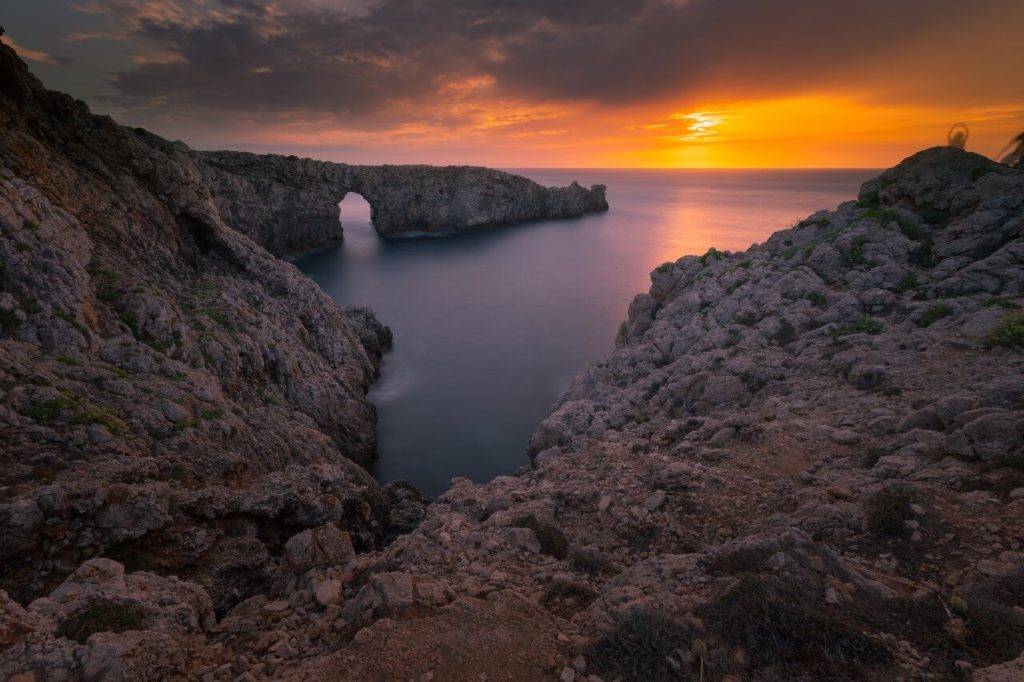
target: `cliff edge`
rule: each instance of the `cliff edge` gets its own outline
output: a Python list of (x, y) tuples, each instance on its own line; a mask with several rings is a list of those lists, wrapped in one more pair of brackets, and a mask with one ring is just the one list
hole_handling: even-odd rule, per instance
[(375, 456), (375, 410), (365, 397), (391, 335), (366, 309), (343, 310), (300, 273), (225, 224), (187, 148), (91, 114), (83, 103), (44, 89), (10, 48), (0, 45), (0, 556), (0, 587), (21, 600), (47, 593), (88, 558), (101, 555), (125, 562), (130, 568), (173, 573), (204, 585), (220, 610), (264, 587), (275, 577), (271, 564), (291, 534), (330, 522), (344, 528), (357, 548), (375, 547), (387, 530), (387, 495), (360, 465)]

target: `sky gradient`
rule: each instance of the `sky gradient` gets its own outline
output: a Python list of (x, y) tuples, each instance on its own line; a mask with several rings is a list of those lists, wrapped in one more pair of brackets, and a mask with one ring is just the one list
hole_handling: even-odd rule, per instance
[(7, 0), (0, 18), (12, 43), (46, 84), (86, 100), (94, 110), (198, 147), (270, 151), (359, 163), (464, 163), (514, 167), (886, 167), (920, 148), (944, 143), (949, 126), (962, 121), (972, 129), (968, 148), (991, 156), (1024, 127), (1024, 53), (1017, 44), (1024, 17), (1022, 0), (602, 0), (275, 0)]

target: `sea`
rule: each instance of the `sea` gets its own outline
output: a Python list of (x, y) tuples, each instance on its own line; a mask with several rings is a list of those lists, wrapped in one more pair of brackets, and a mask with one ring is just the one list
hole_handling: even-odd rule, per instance
[(878, 173), (873, 170), (674, 170), (546, 169), (509, 169), (545, 185), (606, 184), (609, 212), (572, 219), (544, 221), (444, 236), (381, 239), (371, 228), (368, 205), (359, 195), (349, 194), (339, 208), (345, 239), (338, 247), (298, 259), (295, 264), (340, 304), (370, 306), (394, 334), (394, 345), (383, 361), (381, 376), (368, 395), (378, 410), (378, 454), (372, 473), (383, 483), (401, 478), (431, 496), (446, 490), (454, 476), (483, 481), (528, 466), (527, 446), (531, 435), (578, 372), (612, 352), (615, 335), (633, 297), (649, 288), (649, 272), (662, 263), (710, 249), (743, 250), (818, 210), (855, 198), (860, 184)]

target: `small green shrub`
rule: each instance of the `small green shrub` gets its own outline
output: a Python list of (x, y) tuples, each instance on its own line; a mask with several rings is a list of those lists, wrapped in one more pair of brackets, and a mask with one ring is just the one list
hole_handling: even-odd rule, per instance
[(14, 333), (20, 325), (20, 322), (14, 310), (2, 310), (0, 313), (0, 328), (7, 333)]
[(827, 297), (823, 292), (817, 291), (812, 291), (806, 294), (806, 299), (812, 303), (816, 307), (824, 307), (827, 302)]
[[(779, 679), (776, 674), (785, 673), (781, 679), (846, 679), (863, 676), (864, 668), (876, 668), (891, 663), (891, 654), (883, 645), (865, 635), (856, 626), (829, 613), (815, 596), (815, 591), (806, 589), (791, 580), (764, 576), (746, 575), (720, 598), (700, 608), (698, 613), (707, 625), (732, 647), (740, 647), (748, 656), (750, 672), (765, 671), (768, 679)], [(751, 675), (749, 679), (763, 679), (757, 675)]]
[(990, 349), (999, 346), (1011, 348), (1024, 348), (1024, 313), (1010, 313), (1002, 317), (989, 331), (985, 340), (985, 346)]
[(1014, 298), (1006, 296), (1008, 297), (994, 297), (987, 300), (982, 303), (982, 307), (995, 307), (997, 306), (1006, 310), (1016, 310), (1020, 309), (1020, 305)]
[(979, 165), (972, 169), (970, 175), (970, 182), (975, 182), (986, 175), (992, 172), (998, 172), (1003, 166), (993, 162), (979, 164)]
[(885, 455), (887, 451), (886, 448), (879, 446), (872, 446), (865, 454), (861, 461), (862, 467), (869, 469), (873, 468), (880, 458)]
[(84, 336), (88, 337), (88, 331), (87, 327), (70, 314), (62, 311), (58, 311), (54, 315), (72, 326)]
[(916, 273), (912, 271), (908, 271), (896, 286), (893, 293), (902, 294), (917, 287), (918, 283), (918, 277)]
[(906, 533), (907, 527), (904, 522), (913, 517), (913, 512), (910, 506), (914, 498), (911, 491), (897, 487), (882, 489), (869, 497), (864, 501), (864, 508), (868, 531), (877, 536), (900, 536)]
[(102, 424), (113, 434), (117, 435), (127, 431), (127, 425), (118, 415), (108, 408), (90, 405), (80, 409), (71, 419), (71, 423), (77, 425), (83, 425), (87, 426), (96, 423)]
[(70, 615), (61, 625), (59, 633), (82, 644), (93, 634), (103, 632), (121, 633), (126, 631), (143, 629), (146, 622), (145, 609), (139, 604), (127, 602), (119, 602), (106, 599), (96, 598), (87, 602), (85, 606)]
[(753, 312), (742, 312), (737, 314), (734, 319), (738, 324), (749, 327), (754, 325), (758, 320)]
[(868, 316), (863, 316), (855, 322), (841, 326), (833, 332), (833, 337), (837, 339), (849, 335), (860, 333), (864, 333), (872, 335), (877, 335), (883, 331), (883, 326), (876, 320)]
[(917, 326), (922, 327), (927, 327), (939, 320), (945, 318), (953, 313), (953, 307), (945, 303), (938, 303), (930, 307), (916, 322)]
[(860, 208), (877, 208), (880, 204), (880, 198), (878, 192), (877, 191), (865, 192), (857, 201), (857, 206)]
[(55, 422), (65, 410), (76, 410), (81, 403), (81, 399), (70, 392), (63, 392), (60, 396), (43, 400), (24, 407), (20, 412), (24, 416), (31, 418), (40, 424), (49, 424)]
[(671, 273), (675, 266), (674, 262), (665, 262), (658, 266), (655, 271), (660, 274), (666, 274)]
[(895, 220), (902, 234), (910, 240), (919, 242), (930, 238), (930, 236), (919, 223), (900, 217), (896, 217)]
[(212, 307), (204, 307), (201, 311), (203, 314), (229, 332), (234, 330), (234, 325), (230, 316), (223, 311)]
[(691, 647), (692, 633), (686, 627), (659, 613), (643, 610), (633, 610), (616, 616), (613, 625), (601, 634), (599, 638), (585, 649), (584, 654), (590, 667), (604, 679), (640, 680), (657, 682), (681, 679), (676, 658), (678, 649), (687, 650)]
[(843, 259), (843, 265), (847, 267), (851, 267), (862, 264), (866, 261), (864, 251), (864, 242), (861, 240), (855, 240), (852, 244), (848, 252), (845, 253)]
[(585, 547), (583, 548), (574, 548), (569, 555), (569, 562), (571, 567), (575, 570), (579, 572), (591, 574), (598, 574), (612, 570), (612, 564), (603, 553), (594, 548)]
[(964, 618), (967, 634), (965, 644), (986, 659), (995, 662), (1014, 657), (1024, 648), (1024, 613), (1019, 609), (1024, 608), (1024, 569), (1019, 567), (1009, 572), (972, 585), (967, 591), (964, 600)]
[(569, 543), (565, 535), (557, 526), (538, 519), (532, 515), (519, 517), (513, 525), (532, 530), (539, 541), (541, 552), (559, 559), (564, 559), (567, 555)]
[(711, 247), (705, 254), (698, 258), (702, 266), (706, 265), (711, 260), (717, 261), (722, 259), (726, 255), (722, 252), (718, 251), (715, 247)]

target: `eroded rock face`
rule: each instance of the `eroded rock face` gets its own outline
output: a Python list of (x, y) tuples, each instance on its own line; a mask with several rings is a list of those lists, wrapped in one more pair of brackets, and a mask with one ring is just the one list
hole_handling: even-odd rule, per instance
[(337, 243), (342, 237), (338, 205), (349, 191), (362, 195), (371, 206), (371, 220), (377, 232), (385, 237), (424, 232), (453, 232), (545, 218), (567, 218), (608, 209), (604, 186), (596, 185), (587, 190), (576, 183), (564, 188), (546, 188), (523, 177), (491, 169), (477, 167), (391, 166), (359, 166), (272, 155), (258, 155), (240, 152), (191, 152), (191, 156), (202, 173), (223, 219), (276, 255), (295, 255)]
[(104, 555), (124, 561), (130, 568), (169, 572), (204, 584), (221, 611), (274, 579), (273, 558), (281, 553), (286, 538), (303, 529), (333, 523), (347, 530), (357, 548), (369, 548), (382, 539), (388, 517), (386, 496), (360, 465), (374, 457), (375, 408), (364, 398), (391, 335), (366, 309), (341, 310), (311, 282), (225, 223), (188, 148), (90, 114), (83, 103), (43, 88), (7, 46), (0, 47), (0, 523), (0, 586), (21, 601), (47, 592), (89, 557)]

